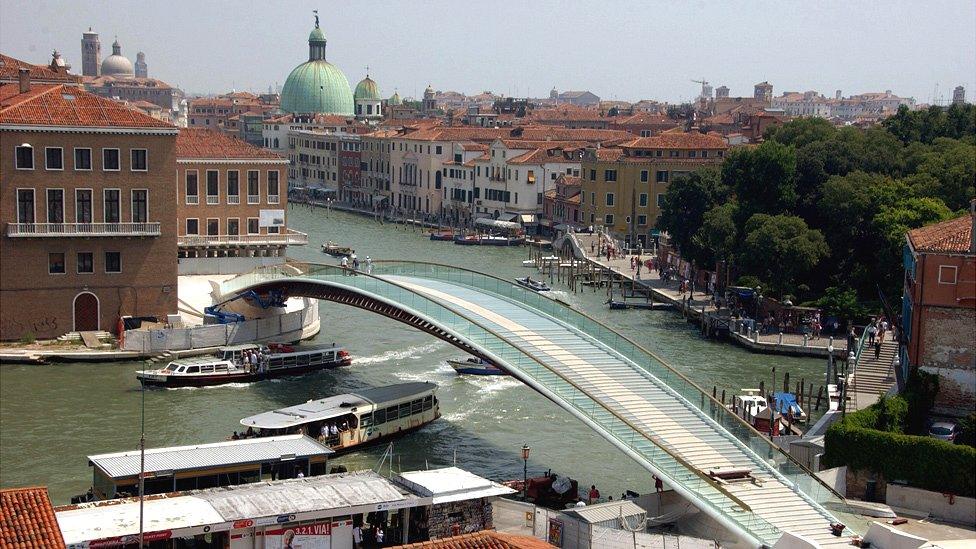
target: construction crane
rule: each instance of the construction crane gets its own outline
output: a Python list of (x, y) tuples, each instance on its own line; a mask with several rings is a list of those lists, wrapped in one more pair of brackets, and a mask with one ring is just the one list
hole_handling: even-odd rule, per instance
[(697, 83), (701, 84), (702, 88), (701, 92), (700, 97), (707, 97), (706, 92), (706, 88), (709, 84), (709, 82), (705, 80), (704, 81), (704, 77), (700, 80), (691, 79), (691, 81)]

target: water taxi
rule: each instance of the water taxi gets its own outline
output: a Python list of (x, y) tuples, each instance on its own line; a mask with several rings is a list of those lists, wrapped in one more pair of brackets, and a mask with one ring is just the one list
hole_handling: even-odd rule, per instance
[(519, 246), (525, 243), (525, 237), (513, 237), (494, 235), (469, 235), (465, 236), (459, 235), (454, 238), (454, 243), (460, 245), (503, 246)]
[(322, 252), (335, 257), (349, 257), (355, 253), (355, 250), (347, 246), (340, 246), (330, 241), (321, 245)]
[(299, 433), (315, 437), (335, 452), (344, 452), (419, 429), (440, 417), (439, 404), (436, 394), (437, 385), (429, 382), (412, 382), (374, 388), (313, 400), (300, 404), (247, 417), (239, 422), (244, 428), (260, 437)]
[(515, 278), (516, 283), (528, 289), (538, 292), (546, 292), (552, 289), (545, 283), (541, 281), (531, 279), (530, 277), (522, 277), (520, 278)]
[[(239, 382), (243, 383), (299, 374), (351, 364), (351, 358), (346, 350), (336, 345), (301, 347), (279, 344), (271, 344), (267, 347), (251, 344), (218, 348), (214, 355), (173, 360), (162, 369), (137, 371), (136, 377), (143, 385), (165, 387), (197, 387)], [(257, 352), (260, 358), (256, 365), (246, 358)]]
[(465, 360), (448, 360), (447, 363), (455, 370), (457, 374), (482, 375), (508, 375), (504, 371), (498, 368), (491, 363), (478, 358), (471, 357)]

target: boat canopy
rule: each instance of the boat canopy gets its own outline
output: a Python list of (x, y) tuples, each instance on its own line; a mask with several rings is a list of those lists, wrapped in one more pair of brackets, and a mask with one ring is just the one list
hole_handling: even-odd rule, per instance
[(339, 417), (356, 411), (361, 406), (373, 404), (382, 404), (412, 397), (417, 397), (436, 388), (436, 384), (428, 382), (413, 382), (363, 390), (356, 393), (350, 393), (333, 396), (259, 414), (242, 419), (240, 423), (246, 427), (266, 429), (285, 429)]
[(503, 221), (484, 217), (475, 220), (475, 225), (483, 226), (506, 231), (516, 231), (521, 229), (521, 225), (516, 222)]
[[(155, 476), (164, 476), (172, 473), (279, 460), (285, 456), (304, 458), (316, 456), (327, 456), (335, 452), (308, 436), (297, 434), (271, 437), (253, 438), (187, 446), (146, 449), (145, 471)], [(88, 456), (89, 464), (103, 471), (108, 477), (116, 479), (139, 475), (141, 458), (139, 449), (125, 452)]]
[(791, 409), (794, 414), (799, 414), (802, 410), (798, 403), (795, 395), (791, 393), (779, 392), (774, 393), (776, 411), (782, 414), (787, 414)]

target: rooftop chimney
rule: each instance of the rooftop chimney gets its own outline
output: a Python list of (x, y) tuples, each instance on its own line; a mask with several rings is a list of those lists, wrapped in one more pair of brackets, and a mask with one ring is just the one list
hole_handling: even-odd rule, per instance
[(20, 68), (18, 76), (19, 76), (19, 93), (26, 93), (30, 91), (30, 72), (28, 68)]

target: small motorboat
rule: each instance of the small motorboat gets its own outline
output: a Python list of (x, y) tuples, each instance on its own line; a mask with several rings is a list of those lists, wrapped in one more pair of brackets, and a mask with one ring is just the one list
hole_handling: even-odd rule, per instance
[(459, 235), (454, 237), (454, 243), (458, 245), (472, 246), (473, 245), (480, 245), (480, 239), (477, 235), (473, 235), (465, 236)]
[(455, 238), (455, 234), (451, 231), (439, 231), (437, 232), (432, 232), (430, 235), (430, 241), (453, 241)]
[(355, 250), (346, 246), (340, 246), (330, 241), (330, 242), (321, 245), (322, 252), (334, 257), (348, 257), (354, 254)]
[(489, 362), (482, 359), (472, 357), (465, 360), (447, 360), (448, 364), (455, 370), (457, 374), (484, 375), (506, 375), (506, 373)]
[(519, 278), (515, 278), (516, 283), (528, 289), (538, 292), (544, 292), (552, 290), (547, 284), (541, 281), (531, 279), (530, 277), (523, 277)]

